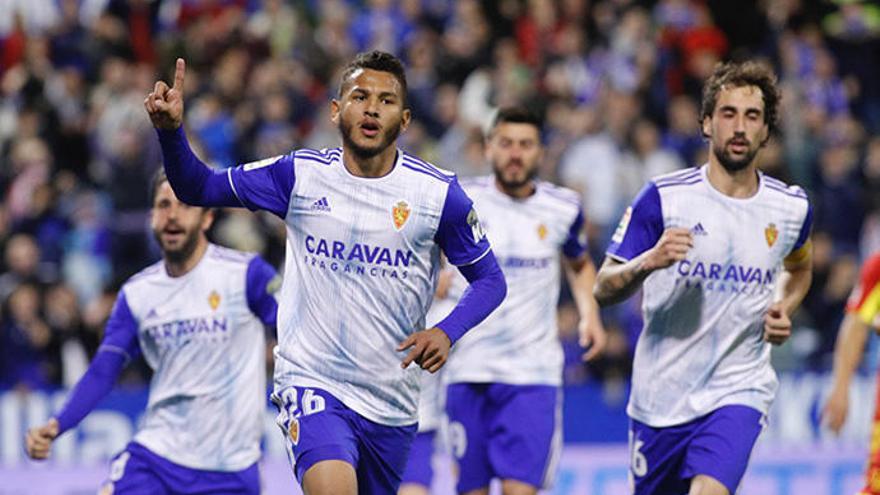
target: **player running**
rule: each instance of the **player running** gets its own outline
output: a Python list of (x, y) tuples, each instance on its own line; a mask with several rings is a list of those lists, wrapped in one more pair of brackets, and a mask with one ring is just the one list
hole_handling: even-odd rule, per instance
[[(410, 123), (404, 68), (398, 59), (386, 53), (375, 51), (358, 55), (343, 71), (337, 98), (330, 102), (331, 119), (340, 129), (342, 148), (318, 150), (306, 149), (213, 173), (191, 152), (182, 128), (184, 61), (178, 59), (173, 87), (158, 81), (144, 104), (158, 132), (169, 180), (184, 201), (208, 206), (239, 206), (272, 212), (287, 223), (286, 276), (279, 295), (278, 338), (273, 398), (280, 410), (278, 422), (285, 434), (296, 477), (309, 495), (395, 493), (416, 431), (419, 370), (412, 362), (433, 373), (445, 364), (450, 346), (492, 311), (504, 298), (506, 285), (473, 208), (455, 176), (396, 148), (397, 137)], [(433, 328), (425, 329), (425, 315), (433, 294), (441, 250), (470, 282), (469, 289), (449, 316)]]
[(649, 182), (623, 216), (598, 275), (595, 294), (601, 304), (611, 304), (627, 298), (642, 286), (644, 328), (637, 343), (628, 413), (630, 417), (631, 469), (636, 494), (724, 495), (735, 494), (779, 383), (770, 362), (771, 344), (781, 345), (791, 335), (790, 317), (808, 290), (812, 272), (810, 241), (811, 207), (803, 190), (764, 175), (758, 169), (757, 154), (776, 128), (779, 95), (774, 74), (756, 63), (718, 65), (703, 88), (702, 130), (711, 145), (708, 164), (655, 178)]
[(265, 327), (275, 326), (277, 306), (273, 293), (280, 283), (273, 268), (258, 256), (231, 250), (209, 243), (205, 235), (213, 220), (212, 210), (190, 206), (178, 200), (161, 170), (155, 179), (151, 226), (164, 258), (130, 278), (121, 289), (105, 329), (104, 338), (86, 373), (73, 389), (64, 408), (44, 425), (29, 430), (26, 440), (27, 454), (34, 459), (47, 459), (54, 439), (77, 425), (108, 394), (125, 365), (140, 354), (153, 370), (147, 410), (135, 437), (112, 462), (110, 476), (100, 493), (198, 494), (219, 493), (260, 494), (258, 462), (266, 397)]
[[(580, 316), (581, 345), (591, 346), (585, 358), (595, 356), (604, 346), (605, 336), (592, 290), (596, 272), (587, 252), (582, 209), (578, 193), (535, 178), (543, 155), (540, 120), (522, 108), (504, 108), (499, 111), (487, 136), (486, 153), (495, 174), (464, 184), (465, 191), (473, 198), (508, 283), (508, 297), (496, 312), (458, 343), (445, 373), (448, 383), (446, 404), (452, 448), (459, 464), (458, 492), (472, 495), (487, 494), (491, 479), (498, 478), (504, 495), (533, 494), (552, 483), (562, 443), (561, 419), (563, 353), (558, 337), (557, 310), (562, 270), (566, 273)], [(449, 293), (454, 299), (465, 289), (464, 281), (457, 277)]]

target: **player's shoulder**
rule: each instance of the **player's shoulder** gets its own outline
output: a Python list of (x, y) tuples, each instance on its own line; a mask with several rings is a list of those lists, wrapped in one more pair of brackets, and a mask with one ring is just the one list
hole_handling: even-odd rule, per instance
[(549, 182), (538, 180), (536, 183), (536, 192), (546, 201), (573, 207), (579, 209), (581, 208), (581, 194), (572, 189)]
[(807, 194), (802, 187), (793, 184), (791, 185), (762, 173), (761, 176), (765, 189), (770, 193), (782, 200), (808, 203), (809, 201)]
[(137, 286), (138, 285), (165, 276), (164, 261), (160, 260), (144, 268), (127, 279), (123, 285), (123, 289)]
[(342, 152), (342, 148), (326, 148), (320, 149), (304, 148), (300, 148), (292, 152), (294, 163), (296, 167), (310, 166), (320, 168), (326, 168), (341, 160)]
[(237, 266), (248, 265), (254, 258), (257, 254), (237, 250), (211, 243), (205, 255), (209, 262)]
[(690, 167), (658, 175), (651, 178), (649, 183), (659, 190), (674, 190), (691, 187), (701, 183), (703, 179), (702, 167)]
[(450, 171), (436, 166), (412, 154), (405, 151), (401, 151), (400, 164), (410, 175), (411, 178), (437, 181), (442, 184), (448, 185), (456, 181), (456, 175)]
[(491, 188), (494, 187), (494, 175), (485, 175), (481, 176), (457, 177), (458, 182), (462, 189), (471, 197), (478, 195), (484, 192), (491, 191)]

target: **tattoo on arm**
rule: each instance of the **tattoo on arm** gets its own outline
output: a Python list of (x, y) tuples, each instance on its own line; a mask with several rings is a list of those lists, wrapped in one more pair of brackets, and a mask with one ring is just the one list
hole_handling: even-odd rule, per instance
[(598, 273), (594, 290), (594, 295), (601, 306), (613, 305), (623, 301), (637, 291), (650, 272), (642, 267), (642, 257), (640, 256), (625, 263), (619, 262), (607, 256)]

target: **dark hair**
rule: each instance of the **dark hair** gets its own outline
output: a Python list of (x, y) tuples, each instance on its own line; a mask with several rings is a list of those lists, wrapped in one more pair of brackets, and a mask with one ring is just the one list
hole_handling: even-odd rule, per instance
[(490, 135), (498, 125), (505, 123), (516, 123), (529, 124), (535, 126), (540, 135), (543, 123), (540, 117), (526, 108), (517, 106), (518, 107), (504, 107), (499, 109), (490, 126), (488, 134)]
[(701, 114), (700, 119), (701, 123), (707, 117), (711, 117), (716, 107), (718, 95), (722, 89), (749, 86), (754, 86), (759, 88), (762, 94), (764, 105), (764, 120), (770, 131), (767, 137), (776, 133), (778, 126), (778, 109), (781, 95), (777, 85), (777, 78), (771, 69), (762, 64), (752, 61), (740, 62), (730, 62), (716, 64), (713, 73), (705, 83), (703, 89)]
[(390, 73), (397, 79), (401, 87), (403, 104), (405, 109), (407, 106), (407, 93), (408, 89), (405, 71), (403, 64), (398, 58), (389, 53), (377, 50), (359, 53), (355, 57), (345, 68), (340, 81), (338, 92), (338, 96), (341, 97), (345, 86), (350, 77), (357, 71), (361, 69), (368, 69)]
[(152, 179), (149, 185), (150, 198), (151, 204), (155, 201), (156, 195), (162, 183), (167, 182), (168, 180), (163, 167), (159, 166)]

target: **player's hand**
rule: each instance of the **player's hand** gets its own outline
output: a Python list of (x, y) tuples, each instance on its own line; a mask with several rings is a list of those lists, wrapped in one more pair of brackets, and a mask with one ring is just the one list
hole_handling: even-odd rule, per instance
[(848, 413), (849, 395), (848, 387), (835, 386), (830, 395), (822, 411), (822, 420), (835, 434), (839, 434), (846, 421)]
[(433, 373), (437, 371), (444, 365), (447, 360), (451, 345), (451, 341), (444, 331), (437, 327), (428, 329), (417, 332), (411, 335), (400, 344), (397, 349), (398, 352), (413, 348), (402, 361), (401, 367), (405, 369), (414, 361), (421, 366), (421, 368)]
[(147, 111), (154, 126), (159, 129), (172, 130), (179, 128), (182, 122), (183, 112), (183, 93), (185, 69), (185, 61), (181, 58), (177, 58), (173, 86), (169, 87), (164, 81), (156, 81), (152, 92), (144, 99), (144, 106)]
[(693, 247), (694, 243), (693, 234), (686, 228), (677, 227), (666, 229), (654, 247), (649, 250), (643, 264), (644, 268), (651, 271), (666, 268), (679, 261), (684, 260), (689, 250)]
[(607, 335), (599, 317), (581, 319), (578, 326), (579, 338), (579, 343), (582, 348), (587, 349), (582, 356), (583, 361), (590, 361), (600, 354), (605, 348), (607, 341)]
[(48, 458), (53, 441), (57, 437), (59, 430), (59, 426), (58, 422), (55, 418), (51, 418), (45, 425), (29, 429), (26, 436), (26, 447), (27, 455), (33, 459), (40, 460)]
[(791, 334), (791, 322), (788, 316), (782, 308), (781, 303), (777, 302), (772, 304), (765, 314), (764, 319), (764, 340), (775, 345), (780, 345), (787, 341)]

